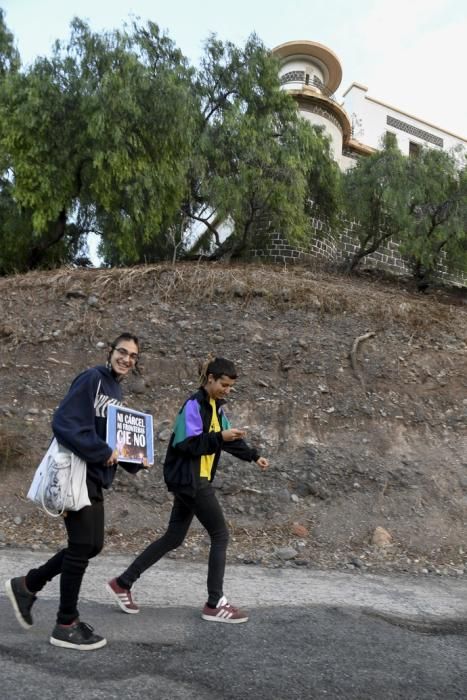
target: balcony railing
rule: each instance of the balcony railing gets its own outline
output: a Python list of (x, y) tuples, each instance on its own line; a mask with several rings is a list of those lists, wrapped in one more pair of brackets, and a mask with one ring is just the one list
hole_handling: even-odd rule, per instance
[(311, 76), (303, 71), (291, 71), (280, 77), (280, 84), (284, 85), (287, 83), (297, 83), (314, 88), (329, 99), (336, 102), (334, 95), (324, 84), (320, 79), (315, 76)]

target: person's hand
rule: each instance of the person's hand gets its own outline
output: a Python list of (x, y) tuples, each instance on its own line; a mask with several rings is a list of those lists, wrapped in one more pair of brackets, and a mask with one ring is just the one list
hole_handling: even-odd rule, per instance
[(114, 449), (111, 455), (105, 463), (105, 466), (112, 466), (118, 463), (118, 458), (119, 454), (117, 449)]
[(151, 465), (149, 463), (147, 458), (143, 458), (142, 463), (143, 468), (145, 469), (149, 469)]
[(236, 440), (241, 439), (246, 435), (245, 431), (241, 429), (232, 428), (222, 431), (222, 437), (225, 442), (228, 442)]
[(259, 457), (256, 461), (256, 462), (260, 468), (260, 469), (264, 471), (264, 470), (268, 469), (269, 465), (269, 461), (265, 458), (263, 457)]

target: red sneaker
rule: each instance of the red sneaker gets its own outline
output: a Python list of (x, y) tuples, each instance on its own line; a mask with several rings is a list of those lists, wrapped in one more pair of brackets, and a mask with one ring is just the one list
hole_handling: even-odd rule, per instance
[(123, 588), (118, 585), (115, 577), (106, 584), (106, 590), (110, 593), (123, 612), (131, 614), (135, 614), (139, 612), (139, 606), (133, 601), (131, 591)]
[(218, 602), (216, 608), (211, 608), (206, 605), (204, 607), (201, 615), (202, 619), (213, 622), (234, 623), (242, 623), (248, 621), (248, 615), (243, 611), (228, 603), (226, 596), (222, 596)]

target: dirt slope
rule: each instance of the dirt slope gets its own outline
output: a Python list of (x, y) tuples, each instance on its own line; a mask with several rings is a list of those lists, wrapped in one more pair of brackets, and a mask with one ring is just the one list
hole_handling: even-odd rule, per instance
[[(34, 469), (49, 440), (51, 414), (77, 371), (105, 360), (104, 344), (126, 328), (141, 336), (143, 351), (141, 374), (126, 382), (126, 404), (154, 414), (159, 461), (150, 473), (133, 478), (122, 473), (107, 499), (107, 548), (136, 552), (164, 528), (171, 502), (162, 482), (160, 466), (175, 412), (186, 395), (196, 387), (197, 364), (209, 351), (235, 360), (241, 373), (228, 410), (233, 425), (249, 425), (249, 438), (271, 459), (271, 469), (264, 475), (254, 466), (226, 457), (215, 481), (232, 529), (231, 560), (278, 565), (432, 572), (460, 575), (466, 570), (467, 496), (467, 309), (465, 292), (417, 294), (402, 285), (366, 278), (352, 279), (304, 268), (288, 269), (187, 264), (174, 267), (164, 265), (124, 270), (63, 270), (1, 279), (0, 446), (0, 546), (54, 546), (63, 539), (62, 524), (44, 516), (24, 498)], [(196, 527), (184, 546), (173, 557), (205, 558), (208, 544), (203, 532)], [(393, 538), (384, 548), (371, 542), (376, 527), (384, 527)]]

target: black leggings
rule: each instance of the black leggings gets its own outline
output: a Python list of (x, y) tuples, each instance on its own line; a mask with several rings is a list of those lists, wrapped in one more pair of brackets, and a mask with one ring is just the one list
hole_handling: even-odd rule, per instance
[(207, 585), (208, 593), (208, 603), (215, 606), (223, 594), (223, 583), (226, 559), (226, 553), (229, 535), (223, 514), (213, 488), (209, 485), (198, 490), (194, 497), (176, 493), (167, 530), (165, 534), (146, 548), (117, 580), (118, 585), (129, 590), (133, 584), (141, 575), (145, 571), (170, 551), (175, 549), (183, 543), (194, 515), (207, 531), (211, 540), (208, 567)]
[(78, 511), (69, 511), (64, 519), (68, 536), (68, 545), (37, 569), (31, 569), (26, 576), (25, 584), (31, 592), (36, 593), (57, 575), (61, 574), (60, 583), (60, 603), (57, 618), (57, 624), (69, 624), (79, 617), (77, 605), (82, 580), (89, 560), (98, 554), (102, 549), (104, 541), (104, 507), (103, 500), (90, 502), (92, 504)]

